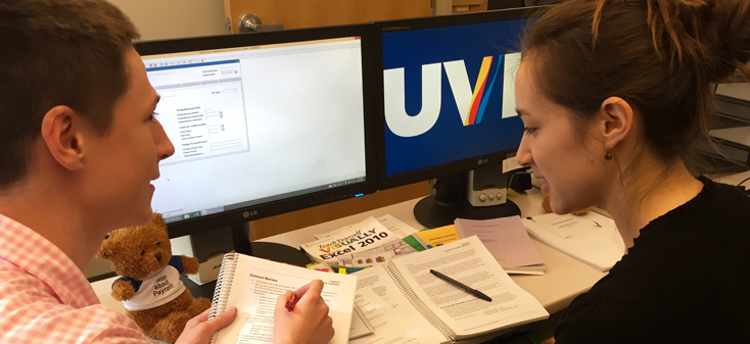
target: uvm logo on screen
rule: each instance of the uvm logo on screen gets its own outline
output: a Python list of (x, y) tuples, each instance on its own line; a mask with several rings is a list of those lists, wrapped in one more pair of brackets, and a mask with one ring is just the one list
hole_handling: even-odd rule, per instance
[[(404, 68), (396, 68), (384, 70), (384, 84), (385, 120), (390, 130), (396, 135), (403, 137), (411, 137), (423, 134), (431, 129), (438, 120), (441, 110), (441, 72), (445, 71), (463, 126), (468, 126), (481, 123), (491, 94), (499, 73), (503, 55), (484, 57), (474, 86), (472, 89), (464, 60), (460, 60), (422, 65), (422, 107), (419, 113), (413, 116), (406, 113), (405, 98), (405, 77)], [(491, 70), (495, 71), (490, 75)]]
[(523, 20), (509, 20), (421, 29), (384, 32), (382, 44), (383, 64), (383, 98), (385, 174), (389, 176), (432, 169), (430, 173), (455, 168), (454, 162), (476, 162), (479, 157), (512, 150), (518, 147), (522, 134), (523, 123), (515, 112), (514, 75), (521, 61), (518, 43), (527, 23)]

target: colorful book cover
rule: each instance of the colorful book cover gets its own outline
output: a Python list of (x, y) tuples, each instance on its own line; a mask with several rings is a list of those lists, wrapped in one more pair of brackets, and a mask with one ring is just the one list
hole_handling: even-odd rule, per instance
[(425, 249), (419, 242), (419, 241), (414, 238), (414, 235), (410, 235), (401, 239), (417, 251), (424, 251)]
[(302, 245), (304, 251), (316, 260), (320, 260), (329, 262), (336, 262), (342, 260), (342, 258), (355, 258), (351, 255), (377, 248), (393, 242), (402, 242), (398, 237), (391, 232), (374, 218), (370, 217), (356, 225), (338, 232), (333, 236)]

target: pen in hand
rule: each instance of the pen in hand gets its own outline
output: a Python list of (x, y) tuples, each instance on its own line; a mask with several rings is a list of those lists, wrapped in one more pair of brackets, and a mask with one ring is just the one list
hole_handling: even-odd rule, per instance
[(293, 311), (294, 308), (296, 304), (299, 299), (293, 291), (292, 294), (288, 301), (286, 302), (285, 307), (289, 312)]
[(469, 287), (441, 273), (437, 271), (430, 269), (430, 273), (431, 273), (442, 280), (462, 289), (471, 294), (483, 300), (491, 302), (492, 300), (490, 297), (483, 293), (478, 290)]

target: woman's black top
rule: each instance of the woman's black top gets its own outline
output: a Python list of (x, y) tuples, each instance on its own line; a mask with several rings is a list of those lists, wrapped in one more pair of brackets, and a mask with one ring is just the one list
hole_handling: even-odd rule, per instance
[(701, 178), (704, 188), (694, 199), (654, 220), (643, 228), (626, 255), (590, 291), (575, 298), (565, 311), (555, 330), (556, 344), (579, 343), (724, 343), (738, 342), (750, 343), (750, 198), (737, 188)]

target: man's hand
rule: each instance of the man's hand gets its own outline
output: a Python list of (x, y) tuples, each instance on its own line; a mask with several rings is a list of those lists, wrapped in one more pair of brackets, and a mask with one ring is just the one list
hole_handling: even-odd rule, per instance
[(218, 315), (212, 319), (208, 320), (210, 309), (207, 310), (188, 321), (182, 333), (175, 344), (206, 344), (210, 341), (212, 334), (216, 331), (224, 328), (231, 324), (236, 317), (237, 313), (236, 307), (232, 307), (223, 313)]
[(556, 338), (552, 337), (550, 338), (549, 338), (541, 343), (539, 344), (555, 344), (555, 339)]
[[(321, 280), (315, 280), (294, 292), (289, 291), (278, 297), (274, 314), (275, 318), (274, 331), (274, 340), (276, 344), (326, 344), (333, 338), (334, 332), (332, 325), (332, 319), (328, 314), (329, 308), (321, 296), (321, 292), (324, 285)], [(286, 302), (290, 299), (293, 293), (299, 300), (294, 308), (289, 312), (285, 306)]]

